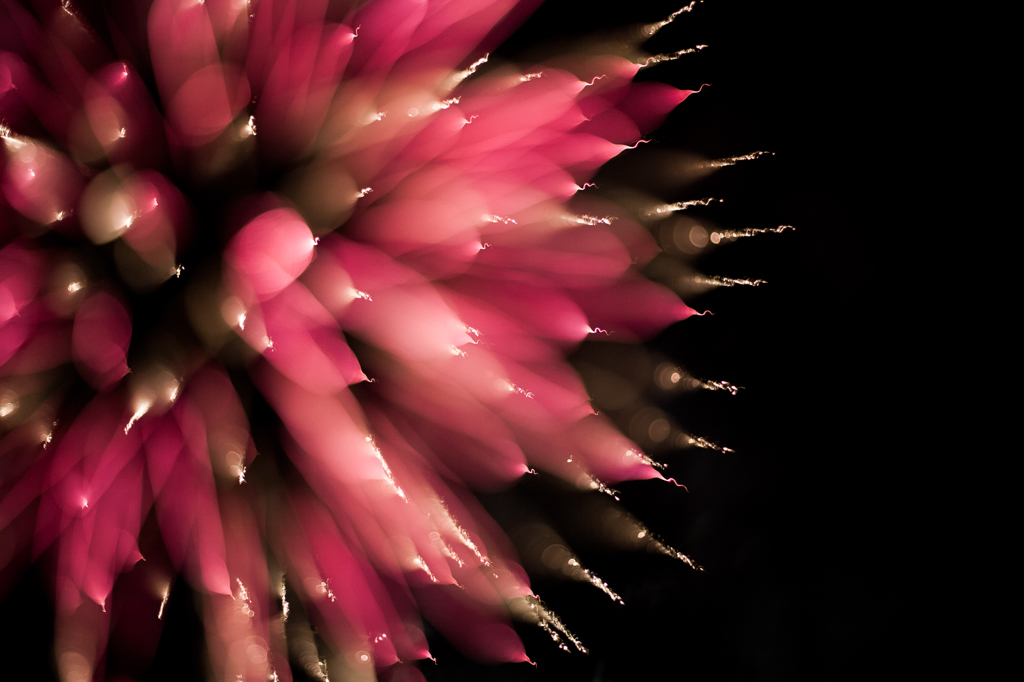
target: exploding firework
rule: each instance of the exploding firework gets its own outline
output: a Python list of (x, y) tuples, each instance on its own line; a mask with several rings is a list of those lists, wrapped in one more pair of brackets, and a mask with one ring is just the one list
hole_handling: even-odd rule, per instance
[[(692, 221), (657, 222), (711, 199), (667, 203), (587, 195), (596, 169), (632, 148), (692, 91), (633, 79), (641, 70), (699, 49), (643, 57), (635, 48), (694, 6), (639, 29), (623, 52), (591, 51), (525, 68), (489, 59), (489, 52), (524, 18), (531, 3), (398, 0), (365, 3), (160, 1), (107, 8), (89, 3), (4, 4), (0, 82), (3, 248), (0, 254), (0, 417), (3, 425), (0, 513), (7, 573), (38, 559), (53, 573), (58, 669), (66, 681), (101, 675), (108, 646), (137, 650), (134, 666), (150, 659), (179, 576), (202, 597), (210, 665), (217, 679), (290, 679), (290, 660), (310, 677), (417, 674), (411, 662), (431, 657), (419, 614), (458, 648), (479, 661), (529, 661), (510, 619), (540, 627), (560, 648), (586, 651), (585, 645), (532, 590), (510, 541), (468, 490), (498, 491), (537, 471), (612, 501), (618, 481), (664, 478), (657, 463), (599, 412), (565, 356), (588, 338), (637, 341), (695, 313), (673, 291), (759, 283), (672, 270), (657, 284), (639, 274), (660, 252), (642, 220), (665, 232), (680, 254), (755, 232), (711, 231)], [(516, 539), (531, 566), (589, 584), (617, 603), (621, 599), (548, 525), (524, 523)], [(649, 445), (667, 441), (728, 451), (650, 411), (638, 417)], [(622, 513), (610, 528), (617, 539), (696, 564)], [(735, 392), (737, 387), (666, 364), (655, 371), (659, 384)], [(747, 157), (689, 164), (700, 174)]]

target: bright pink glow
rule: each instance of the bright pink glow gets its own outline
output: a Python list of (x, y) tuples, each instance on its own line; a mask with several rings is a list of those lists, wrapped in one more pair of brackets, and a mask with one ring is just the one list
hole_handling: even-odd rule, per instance
[[(469, 656), (491, 662), (530, 660), (510, 624), (511, 605), (533, 593), (509, 540), (467, 489), (501, 490), (535, 467), (579, 487), (661, 476), (607, 418), (598, 414), (564, 356), (587, 338), (643, 339), (694, 313), (672, 291), (642, 278), (637, 271), (659, 253), (651, 232), (585, 188), (600, 165), (632, 146), (691, 93), (654, 83), (631, 83), (639, 65), (614, 56), (580, 57), (566, 67), (497, 68), (470, 73), (537, 0), (370, 0), (341, 16), (327, 0), (154, 0), (146, 16), (118, 17), (108, 32), (118, 52), (112, 55), (79, 14), (50, 1), (40, 18), (17, 3), (4, 5), (17, 48), (0, 54), (0, 459), (0, 545), (53, 561), (59, 656), (72, 651), (100, 678), (111, 602), (135, 590), (126, 619), (152, 608), (144, 630), (155, 643), (157, 610), (179, 571), (202, 595), (210, 662), (219, 680), (287, 679), (287, 646), (280, 634), (280, 568), (323, 636), (349, 660), (403, 680), (423, 679), (408, 662), (430, 657), (420, 613)], [(257, 455), (246, 412), (259, 392), (280, 419), (280, 453), (297, 471), (280, 481)], [(152, 511), (166, 555), (141, 556), (139, 535)], [(279, 171), (281, 185), (220, 202), (219, 192), (236, 182), (264, 188)]]
[(311, 232), (298, 214), (287, 209), (276, 209), (260, 216), (245, 226), (232, 240), (225, 253), (225, 259), (232, 271), (232, 284), (236, 294), (247, 302), (271, 298), (285, 288), (301, 274), (312, 260), (315, 243)]
[(95, 388), (102, 391), (109, 390), (129, 371), (126, 360), (131, 334), (131, 319), (125, 307), (109, 294), (100, 292), (86, 300), (76, 314), (72, 338), (72, 350), (80, 372)]

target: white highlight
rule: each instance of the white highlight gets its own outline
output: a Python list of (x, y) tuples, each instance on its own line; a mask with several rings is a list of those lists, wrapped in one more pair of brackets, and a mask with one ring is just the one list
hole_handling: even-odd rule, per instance
[(18, 401), (14, 399), (4, 399), (0, 404), (0, 418), (4, 418), (14, 413), (18, 407)]
[(467, 78), (475, 73), (477, 69), (488, 61), (489, 57), (489, 52), (473, 63), (463, 71), (457, 72), (451, 77), (451, 88), (453, 88)]
[(321, 593), (328, 598), (333, 602), (337, 601), (336, 600), (336, 596), (333, 592), (330, 586), (330, 578), (321, 581), (321, 582), (317, 587)]
[[(580, 578), (572, 577), (588, 582), (603, 592), (620, 605), (624, 605), (624, 602), (620, 596), (607, 585), (607, 583), (594, 574), (589, 570), (582, 566), (576, 558), (573, 557), (568, 560), (567, 564), (582, 573)], [(574, 575), (577, 572), (573, 571)]]
[(724, 200), (711, 197), (706, 198), (677, 202), (669, 204), (663, 204), (644, 211), (645, 217), (656, 217), (687, 209), (694, 206), (706, 206), (714, 202), (722, 203)]
[(350, 288), (349, 292), (353, 298), (357, 298), (372, 302), (372, 297), (367, 293), (363, 291), (354, 288)]
[(509, 380), (505, 380), (504, 382), (507, 390), (513, 393), (517, 393), (526, 397), (530, 399), (534, 399), (534, 393), (529, 391), (525, 390)]
[(413, 564), (414, 564), (425, 572), (432, 582), (438, 583), (436, 576), (431, 572), (422, 556), (418, 555), (413, 559)]
[(711, 241), (716, 244), (720, 243), (723, 240), (732, 240), (760, 235), (770, 233), (778, 234), (790, 230), (796, 230), (792, 225), (782, 225), (774, 228), (748, 228), (740, 230), (730, 231), (719, 231), (713, 232), (710, 236)]
[(526, 607), (522, 614), (525, 620), (531, 621), (547, 633), (557, 645), (561, 649), (568, 652), (569, 648), (565, 643), (565, 639), (572, 643), (578, 651), (585, 654), (589, 653), (577, 637), (570, 632), (555, 613), (549, 610), (541, 600), (534, 595), (527, 595), (517, 599), (521, 608)]
[(589, 479), (589, 486), (592, 490), (596, 490), (610, 496), (617, 501), (619, 501), (619, 491), (610, 487), (595, 477), (590, 476)]
[(163, 592), (161, 604), (160, 604), (157, 616), (158, 620), (162, 620), (165, 608), (169, 600), (170, 587), (170, 583), (167, 583), (165, 587)]
[(643, 69), (663, 62), (676, 60), (685, 55), (697, 53), (709, 46), (700, 44), (690, 48), (683, 49), (670, 53), (663, 53), (649, 57), (642, 62), (638, 62), (640, 68)]
[(774, 155), (774, 152), (762, 151), (758, 151), (749, 154), (741, 155), (705, 162), (701, 167), (712, 168), (717, 168), (730, 166), (742, 161), (754, 160), (764, 155)]
[(142, 416), (148, 412), (153, 403), (152, 399), (148, 397), (141, 399), (135, 412), (128, 422), (124, 429), (124, 433), (127, 435), (129, 431), (132, 427)]
[(564, 213), (562, 217), (567, 221), (572, 223), (584, 225), (593, 226), (600, 224), (609, 225), (618, 218), (612, 216), (600, 217), (587, 214), (580, 214)]
[(278, 590), (282, 605), (282, 613), (281, 618), (282, 622), (287, 622), (290, 608), (289, 604), (286, 598), (286, 584), (284, 575), (282, 575), (280, 584)]
[(243, 614), (250, 618), (254, 617), (255, 613), (251, 607), (251, 601), (248, 592), (240, 578), (236, 578), (239, 588), (239, 594), (235, 601), (240, 601), (239, 608)]
[(379, 462), (383, 471), (385, 478), (394, 491), (398, 494), (400, 498), (407, 502), (409, 502), (405, 492), (396, 482), (389, 466), (385, 460), (380, 450), (377, 446), (373, 437), (368, 435), (365, 439), (370, 445), (372, 452)]
[(689, 4), (670, 14), (665, 20), (647, 25), (643, 30), (644, 34), (648, 37), (653, 36), (664, 27), (672, 23), (678, 17), (682, 14), (692, 12), (696, 5), (704, 0), (692, 0)]
[(766, 280), (756, 279), (752, 280), (748, 279), (720, 277), (719, 276), (707, 277), (698, 275), (689, 279), (695, 283), (715, 287), (719, 286), (730, 287), (739, 285), (744, 286), (752, 286), (756, 287), (766, 283)]
[(709, 449), (724, 453), (730, 453), (735, 451), (733, 449), (719, 445), (702, 437), (690, 435), (692, 434), (681, 433), (676, 439), (677, 446), (684, 446), (691, 445), (705, 449)]
[(483, 214), (482, 219), (487, 222), (493, 223), (512, 224), (517, 224), (513, 218), (505, 216), (500, 216), (492, 214)]
[(646, 464), (652, 467), (663, 471), (667, 465), (652, 459), (652, 458), (645, 454), (636, 450), (626, 450), (624, 457), (635, 457)]

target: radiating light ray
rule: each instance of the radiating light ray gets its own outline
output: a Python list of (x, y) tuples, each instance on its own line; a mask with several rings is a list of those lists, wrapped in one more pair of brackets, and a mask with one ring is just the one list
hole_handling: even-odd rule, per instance
[(461, 100), (461, 95), (456, 97), (450, 98), (435, 102), (431, 105), (432, 111), (446, 110), (455, 104), (459, 104)]
[(739, 162), (753, 160), (765, 155), (774, 155), (774, 152), (762, 151), (757, 152), (704, 162), (700, 166), (706, 168), (720, 168), (734, 165)]
[(330, 578), (322, 580), (317, 586), (318, 591), (319, 590), (321, 594), (327, 597), (330, 601), (335, 602), (336, 600), (336, 596), (332, 589), (330, 585)]
[(501, 216), (490, 214), (485, 214), (481, 217), (484, 221), (492, 223), (513, 224), (517, 224), (513, 218), (505, 216)]
[[(614, 601), (624, 606), (624, 600), (601, 579), (580, 563), (577, 557), (574, 556), (569, 558), (567, 562), (569, 566), (573, 567), (573, 579), (588, 582), (606, 594)], [(578, 571), (579, 577), (575, 575)]]
[(409, 501), (404, 491), (396, 482), (389, 466), (383, 456), (381, 451), (376, 444), (373, 436), (365, 436), (365, 439), (370, 445), (371, 450), (380, 464), (386, 480), (391, 487), (401, 499), (407, 502)]
[(564, 641), (568, 640), (581, 653), (588, 654), (588, 650), (576, 636), (570, 632), (558, 616), (553, 612), (536, 596), (531, 594), (515, 599), (511, 605), (520, 617), (536, 625), (546, 632), (559, 647), (566, 652), (571, 651)]
[(606, 484), (595, 477), (589, 476), (589, 484), (590, 489), (595, 490), (610, 496), (617, 501), (619, 500), (619, 491), (608, 486)]
[(131, 428), (138, 420), (140, 418), (146, 414), (153, 404), (153, 400), (149, 397), (145, 397), (140, 400), (135, 412), (129, 420), (124, 429), (124, 433), (127, 435)]
[(372, 298), (371, 295), (364, 291), (359, 290), (354, 288), (349, 288), (349, 292), (351, 296), (355, 299), (360, 299), (372, 302)]
[(449, 78), (448, 91), (452, 90), (460, 83), (475, 73), (480, 66), (484, 65), (488, 61), (490, 54), (488, 53), (473, 63), (464, 70), (455, 73)]
[(281, 619), (283, 623), (286, 623), (288, 619), (290, 608), (286, 593), (286, 585), (285, 576), (282, 574), (278, 588), (278, 592), (282, 606), (282, 610)]
[(790, 230), (796, 230), (792, 225), (782, 225), (774, 228), (748, 228), (740, 230), (717, 230), (710, 235), (710, 239), (713, 243), (717, 244), (724, 240), (732, 240), (770, 233), (778, 234)]
[(16, 412), (18, 409), (20, 404), (17, 395), (12, 392), (5, 391), (4, 393), (0, 394), (0, 418), (5, 418)]
[(691, 445), (705, 449), (709, 449), (724, 453), (730, 453), (735, 451), (733, 449), (719, 445), (702, 437), (696, 436), (682, 432), (676, 438), (677, 445), (682, 446)]
[(657, 64), (678, 59), (683, 56), (697, 53), (708, 47), (708, 45), (699, 44), (691, 48), (686, 48), (670, 53), (663, 53), (649, 57), (638, 63), (640, 69), (648, 68)]
[(239, 587), (239, 596), (235, 599), (242, 614), (250, 618), (254, 617), (255, 612), (252, 608), (251, 598), (246, 588), (239, 577), (235, 579)]
[(525, 390), (509, 380), (505, 380), (506, 387), (509, 392), (516, 393), (530, 399), (534, 399), (534, 393), (529, 391)]
[(456, 562), (460, 568), (465, 566), (463, 561), (449, 544), (443, 540), (438, 539), (438, 544), (440, 545), (442, 553), (450, 559)]
[(674, 212), (682, 211), (694, 206), (707, 206), (715, 202), (721, 203), (725, 200), (711, 197), (706, 198), (677, 202), (670, 204), (663, 204), (643, 211), (644, 217), (653, 218), (670, 214)]
[(447, 532), (454, 533), (462, 544), (472, 551), (479, 561), (486, 566), (490, 566), (492, 561), (484, 554), (483, 554), (478, 546), (472, 539), (467, 532), (459, 523), (450, 510), (447, 504), (439, 497), (435, 499), (435, 504), (441, 515), (445, 525)]
[(768, 282), (765, 280), (759, 279), (731, 278), (716, 276), (711, 276), (695, 275), (682, 279), (696, 284), (714, 287), (752, 286), (757, 287)]
[(687, 555), (675, 549), (656, 540), (652, 539), (653, 546), (661, 553), (681, 561), (692, 568), (693, 570), (704, 571), (704, 567), (696, 563)]
[(689, 4), (672, 13), (664, 20), (646, 25), (643, 29), (644, 35), (649, 38), (666, 26), (670, 24), (678, 17), (682, 14), (692, 12), (696, 5), (704, 1), (702, 0), (692, 0)]
[(625, 452), (626, 456), (631, 456), (635, 457), (649, 466), (659, 470), (664, 470), (668, 466), (664, 463), (660, 462), (637, 450), (632, 449)]
[(167, 583), (163, 591), (162, 598), (159, 608), (157, 616), (158, 620), (162, 620), (163, 615), (167, 604), (169, 600), (170, 588), (170, 583)]
[(611, 216), (602, 217), (586, 214), (563, 213), (562, 218), (568, 222), (583, 225), (593, 226), (601, 224), (609, 225), (618, 218)]
[(422, 556), (418, 555), (412, 560), (413, 564), (425, 572), (429, 578), (434, 584), (439, 582), (435, 575), (431, 572), (426, 562)]
[(720, 390), (729, 392), (732, 395), (736, 395), (742, 387), (734, 385), (725, 381), (716, 381), (710, 380), (700, 382), (701, 387), (710, 390)]
[(13, 133), (6, 125), (0, 124), (0, 139), (3, 139), (8, 149), (15, 151), (22, 149), (32, 143)]
[(667, 390), (680, 385), (685, 381), (693, 388), (701, 388), (714, 391), (726, 391), (735, 396), (742, 387), (734, 385), (726, 381), (706, 380), (695, 377), (682, 368), (669, 363), (663, 363), (655, 369), (655, 382), (663, 389)]

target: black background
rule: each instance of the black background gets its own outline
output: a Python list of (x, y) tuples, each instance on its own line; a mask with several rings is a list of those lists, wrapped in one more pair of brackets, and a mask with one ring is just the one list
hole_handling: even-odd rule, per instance
[[(911, 526), (897, 501), (906, 494), (906, 451), (891, 434), (896, 419), (884, 357), (892, 346), (885, 329), (884, 259), (894, 228), (886, 181), (885, 107), (879, 87), (887, 76), (878, 66), (886, 17), (839, 3), (708, 0), (677, 20), (647, 45), (652, 53), (708, 44), (702, 53), (654, 67), (642, 76), (688, 89), (712, 84), (673, 113), (651, 143), (716, 158), (769, 149), (776, 155), (724, 169), (664, 200), (719, 196), (728, 201), (707, 214), (727, 229), (794, 224), (796, 231), (739, 241), (697, 262), (705, 274), (766, 279), (763, 287), (720, 289), (687, 303), (715, 315), (687, 319), (649, 344), (702, 377), (724, 379), (746, 387), (737, 396), (703, 392), (678, 398), (665, 406), (685, 429), (736, 449), (728, 454), (691, 448), (661, 457), (689, 492), (656, 481), (622, 484), (622, 504), (661, 536), (706, 567), (699, 573), (662, 555), (579, 550), (582, 560), (625, 598), (621, 607), (587, 585), (535, 579), (534, 588), (591, 650), (589, 655), (560, 652), (542, 632), (518, 625), (529, 655), (538, 665), (479, 666), (464, 659), (437, 636), (430, 643), (439, 665), (423, 664), (427, 680), (540, 680), (616, 682), (662, 679), (848, 679), (908, 665), (905, 635), (911, 606), (906, 593)], [(510, 58), (528, 54), (531, 45), (662, 19), (679, 6), (670, 2), (597, 3), (561, 0), (546, 3), (498, 53)], [(36, 574), (30, 573), (3, 604), (0, 620), (10, 632), (0, 646), (35, 668), (34, 680), (52, 671), (52, 621)], [(169, 619), (150, 679), (198, 679), (199, 622), (187, 607)], [(187, 590), (175, 588), (176, 599), (187, 600)]]

